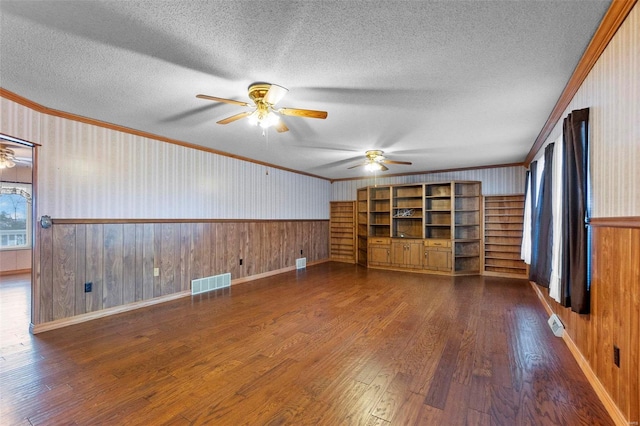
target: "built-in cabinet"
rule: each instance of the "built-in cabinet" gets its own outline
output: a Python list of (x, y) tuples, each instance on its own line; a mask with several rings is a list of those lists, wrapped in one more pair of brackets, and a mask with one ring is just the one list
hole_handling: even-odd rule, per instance
[(384, 238), (374, 237), (369, 239), (368, 250), (368, 266), (391, 266), (391, 242), (390, 238)]
[(405, 268), (420, 269), (423, 265), (423, 241), (418, 239), (393, 239), (391, 245), (391, 265)]
[[(483, 257), (482, 243), (481, 184), (475, 181), (455, 181), (370, 187), (359, 189), (358, 194), (359, 202), (364, 199), (365, 189), (367, 196), (367, 252), (368, 266), (407, 269), (424, 272), (455, 274), (480, 274)], [(363, 213), (358, 220), (366, 218)], [(364, 201), (360, 207), (364, 209)]]

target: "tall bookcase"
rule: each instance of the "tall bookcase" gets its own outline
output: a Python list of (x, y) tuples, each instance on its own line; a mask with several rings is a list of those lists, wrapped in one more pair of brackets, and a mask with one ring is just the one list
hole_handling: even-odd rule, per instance
[(367, 251), (368, 222), (367, 218), (368, 212), (368, 192), (367, 188), (361, 188), (357, 190), (357, 199), (356, 204), (357, 216), (357, 263), (364, 266), (367, 266), (367, 257), (368, 249)]
[(330, 256), (331, 260), (352, 263), (356, 263), (356, 222), (355, 203), (352, 201), (332, 201), (330, 204)]
[[(479, 274), (483, 263), (481, 199), (481, 183), (474, 181), (456, 181), (369, 187), (367, 191), (368, 198), (367, 211), (368, 265), (393, 269), (408, 269), (416, 271), (453, 274)], [(362, 197), (364, 188), (359, 190), (358, 197)]]
[(490, 275), (510, 276), (524, 278), (528, 275), (527, 266), (521, 258), (521, 249), (524, 215), (524, 194), (515, 195), (501, 195), (485, 197), (484, 213), (485, 217), (485, 230), (484, 234), (485, 260), (484, 268), (485, 274)]

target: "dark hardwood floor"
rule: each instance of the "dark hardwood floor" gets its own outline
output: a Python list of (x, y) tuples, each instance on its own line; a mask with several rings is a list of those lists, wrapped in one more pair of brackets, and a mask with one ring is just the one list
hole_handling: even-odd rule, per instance
[(347, 264), (327, 263), (194, 297), (190, 297), (33, 336), (27, 333), (27, 316), (23, 304), (26, 276), (22, 276), (22, 297), (18, 290), (20, 278), (1, 277), (2, 319), (0, 354), (1, 424), (6, 425), (107, 425), (208, 424), (225, 425), (345, 425), (609, 425), (614, 424), (561, 339), (554, 337), (546, 322), (546, 314), (527, 281), (486, 277), (448, 277), (373, 270)]

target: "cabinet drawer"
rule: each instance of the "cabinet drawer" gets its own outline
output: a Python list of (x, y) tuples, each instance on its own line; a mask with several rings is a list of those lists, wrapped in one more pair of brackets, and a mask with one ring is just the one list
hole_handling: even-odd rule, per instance
[(368, 240), (368, 244), (371, 245), (387, 245), (391, 243), (390, 238), (369, 238)]
[(450, 248), (451, 246), (451, 242), (450, 240), (438, 239), (428, 239), (424, 240), (424, 245), (427, 247), (435, 247)]

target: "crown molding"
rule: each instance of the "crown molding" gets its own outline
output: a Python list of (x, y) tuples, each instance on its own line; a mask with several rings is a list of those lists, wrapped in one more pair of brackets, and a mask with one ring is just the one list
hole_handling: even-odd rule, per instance
[(527, 168), (552, 131), (557, 122), (561, 119), (564, 112), (609, 43), (635, 5), (638, 0), (613, 0), (588, 46), (558, 100), (550, 115), (535, 141), (524, 161)]
[(331, 181), (328, 178), (299, 171), (236, 155), (195, 144), (182, 141), (110, 123), (74, 114), (46, 107), (1, 87), (0, 88), (0, 97), (4, 98), (31, 109), (37, 112), (48, 115), (92, 125), (116, 131), (189, 148), (235, 159), (289, 172), (324, 180)]

